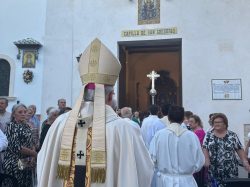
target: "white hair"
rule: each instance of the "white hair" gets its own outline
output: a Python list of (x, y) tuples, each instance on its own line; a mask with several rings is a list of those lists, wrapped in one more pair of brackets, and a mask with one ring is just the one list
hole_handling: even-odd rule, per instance
[(15, 111), (20, 107), (24, 107), (26, 110), (27, 108), (24, 104), (20, 103), (19, 104), (15, 104), (12, 108), (11, 121), (14, 122), (15, 118), (14, 120)]
[(121, 117), (123, 118), (127, 118), (131, 119), (132, 115), (132, 109), (129, 107), (125, 107), (121, 109)]
[(56, 112), (57, 113), (61, 112), (56, 108), (52, 107), (48, 112), (48, 118), (50, 118), (53, 114), (54, 113)]

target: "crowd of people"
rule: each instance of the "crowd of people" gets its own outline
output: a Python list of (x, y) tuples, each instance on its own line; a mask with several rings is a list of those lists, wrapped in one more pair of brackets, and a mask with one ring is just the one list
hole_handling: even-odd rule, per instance
[(15, 104), (12, 109), (11, 113), (5, 110), (8, 106), (8, 100), (5, 98), (0, 98), (0, 165), (1, 179), (2, 184), (0, 185), (4, 185), (4, 181), (2, 181), (5, 178), (9, 178), (15, 181), (18, 185), (23, 187), (34, 186), (36, 185), (36, 158), (39, 151), (42, 146), (45, 137), (50, 127), (59, 115), (71, 110), (71, 108), (66, 106), (66, 99), (58, 99), (58, 107), (49, 107), (46, 112), (47, 112), (47, 119), (41, 123), (39, 118), (36, 114), (36, 106), (34, 105), (27, 106), (21, 103)]
[(138, 111), (132, 113), (131, 107), (125, 107), (117, 110), (117, 105), (113, 97), (114, 93), (114, 86), (122, 66), (112, 53), (97, 37), (89, 45), (82, 54), (79, 63), (79, 70), (83, 88), (72, 110), (66, 107), (66, 99), (58, 99), (58, 107), (51, 107), (47, 109), (47, 118), (42, 124), (36, 114), (36, 107), (32, 105), (28, 107), (21, 103), (14, 105), (10, 114), (6, 109), (9, 101), (4, 98), (0, 98), (0, 127), (1, 175), (0, 182), (5, 177), (15, 182), (14, 186), (23, 187), (36, 186), (36, 180), (39, 187), (61, 187), (65, 186), (106, 187), (172, 187), (176, 186), (183, 187), (224, 187), (226, 180), (238, 177), (239, 159), (246, 170), (250, 173), (250, 166), (248, 162), (250, 141), (244, 151), (243, 147), (236, 133), (228, 129), (229, 123), (226, 115), (222, 113), (214, 113), (208, 116), (211, 128), (205, 131), (200, 117), (190, 111), (184, 111), (184, 107), (166, 104), (159, 106), (154, 105), (150, 106), (148, 111), (142, 114)]
[[(146, 146), (155, 164), (155, 172), (151, 186), (164, 186), (164, 181), (168, 183), (172, 181), (165, 177), (159, 177), (159, 175), (163, 176), (166, 171), (170, 173), (176, 170), (185, 173), (192, 173), (199, 187), (210, 186), (215, 183), (218, 187), (223, 187), (224, 181), (228, 179), (238, 177), (238, 167), (240, 159), (247, 172), (250, 172), (249, 160), (250, 156), (250, 139), (245, 150), (245, 151), (236, 133), (228, 129), (228, 120), (225, 114), (219, 113), (209, 114), (209, 120), (210, 128), (206, 132), (203, 128), (203, 124), (199, 116), (189, 111), (184, 111), (183, 107), (176, 108), (173, 106), (174, 113), (169, 112), (171, 105), (166, 104), (160, 107), (153, 105), (149, 107), (149, 113), (144, 113), (143, 117), (139, 111), (132, 112), (131, 107), (126, 107), (116, 110), (117, 115), (127, 120), (130, 124), (139, 129)], [(36, 109), (35, 105), (26, 106), (20, 103), (13, 106), (11, 113), (7, 112), (8, 100), (4, 98), (0, 98), (0, 140), (1, 162), (1, 173), (15, 178), (20, 186), (35, 186), (36, 182), (36, 160), (37, 154), (41, 148), (44, 140), (48, 131), (55, 120), (59, 115), (71, 110), (71, 107), (66, 107), (66, 103), (65, 99), (58, 99), (58, 107), (49, 107), (46, 112), (48, 118), (41, 123), (36, 114)], [(177, 133), (178, 140), (169, 140), (170, 135), (167, 129)], [(162, 161), (159, 157), (169, 158), (171, 161), (166, 166), (166, 160)], [(193, 146), (198, 144), (193, 136), (195, 135), (200, 148), (189, 149)], [(182, 130), (177, 130), (172, 124), (178, 124)], [(188, 150), (184, 148), (186, 147), (191, 151), (189, 156)], [(171, 147), (165, 144), (176, 145)], [(179, 137), (184, 139), (183, 143)], [(188, 163), (192, 169), (187, 167)], [(197, 154), (203, 151), (202, 155)], [(180, 135), (185, 133), (185, 137)], [(183, 181), (184, 183), (192, 180)], [(184, 150), (183, 154), (180, 152)], [(184, 118), (181, 118), (182, 114)], [(193, 158), (193, 164), (191, 163)], [(175, 161), (177, 165), (174, 165)]]
[[(244, 166), (244, 168), (250, 173), (250, 165), (249, 167), (250, 159), (250, 131), (249, 134), (249, 141), (245, 149), (241, 143), (236, 133), (228, 129), (229, 123), (226, 115), (222, 113), (213, 113), (209, 115), (209, 121), (210, 128), (206, 130), (203, 129), (203, 124), (199, 116), (189, 111), (183, 111), (184, 119), (177, 121), (181, 128), (185, 129), (195, 134), (199, 141), (200, 149), (204, 152), (201, 154), (205, 157), (204, 164), (202, 161), (202, 167), (198, 167), (194, 170), (192, 172), (197, 184), (199, 187), (210, 186), (217, 186), (222, 187), (225, 185), (225, 181), (229, 179), (238, 177), (238, 168), (239, 164)], [(142, 137), (153, 159), (156, 159), (154, 153), (161, 151), (156, 149), (156, 141), (159, 139), (159, 134), (163, 134), (166, 129), (171, 129), (171, 125), (173, 121), (169, 115), (169, 108), (172, 106), (167, 104), (161, 107), (151, 106), (149, 110), (150, 114), (149, 116), (143, 116), (139, 117), (139, 111), (135, 111), (132, 115), (132, 110), (129, 106), (116, 111), (123, 118), (129, 118), (134, 126), (136, 120), (138, 128), (141, 128)], [(165, 150), (164, 155), (166, 159), (171, 159), (171, 165), (163, 165), (168, 161), (164, 160), (162, 164), (161, 161), (155, 162), (155, 167), (162, 170), (168, 170), (171, 168), (175, 158), (173, 158), (167, 153), (166, 149), (171, 150), (171, 152), (176, 152), (169, 147), (165, 145), (168, 140), (162, 140), (161, 144), (157, 147), (159, 149)], [(184, 147), (190, 148), (187, 144), (191, 142), (192, 137), (190, 133), (188, 139), (178, 146), (183, 147), (185, 151), (182, 155), (179, 150), (178, 154), (174, 156), (179, 158), (181, 160), (187, 162), (192, 165), (191, 163), (192, 159), (185, 160), (188, 156), (188, 152)], [(156, 181), (153, 180), (152, 186), (165, 186), (163, 185), (157, 185)], [(197, 150), (190, 156), (196, 157), (198, 152)], [(196, 158), (193, 163), (195, 166), (195, 162), (199, 162), (199, 158)], [(164, 136), (168, 139), (170, 135), (165, 133)], [(179, 162), (177, 167), (181, 167), (181, 163)], [(168, 182), (172, 180), (163, 179)], [(182, 168), (182, 173), (186, 170)]]
[[(163, 178), (160, 182), (158, 176), (167, 171), (171, 173), (171, 168), (178, 171), (182, 167), (180, 161), (181, 159), (184, 165), (182, 169), (184, 173), (187, 172), (193, 174), (196, 182), (200, 187), (216, 185), (222, 187), (227, 179), (238, 177), (238, 168), (239, 162), (235, 153), (237, 154), (247, 171), (250, 172), (249, 159), (250, 161), (250, 139), (245, 150), (236, 134), (228, 129), (228, 119), (224, 114), (220, 113), (209, 114), (209, 123), (212, 127), (205, 132), (202, 122), (199, 116), (189, 111), (185, 111), (180, 107), (175, 110), (175, 114), (169, 114), (170, 105), (164, 105), (160, 107), (153, 105), (149, 107), (149, 115), (142, 116), (139, 111), (132, 112), (131, 107), (125, 107), (116, 111), (117, 115), (128, 120), (130, 124), (140, 129), (145, 144), (155, 164), (155, 176), (153, 177), (152, 186), (163, 186), (158, 184), (163, 181), (172, 181)], [(40, 127), (40, 121), (36, 114), (36, 108), (34, 105), (26, 106), (20, 103), (13, 106), (12, 113), (7, 112), (8, 100), (4, 98), (0, 98), (0, 140), (1, 162), (1, 173), (9, 175), (15, 178), (20, 186), (34, 186), (36, 178), (36, 160), (37, 154), (41, 148), (44, 140), (49, 129), (57, 117), (61, 114), (69, 111), (72, 109), (66, 106), (65, 99), (58, 99), (58, 108), (54, 107), (49, 107), (46, 112), (48, 118), (42, 122)], [(168, 152), (176, 152), (172, 148), (165, 144), (176, 144), (175, 140), (169, 140), (170, 134), (164, 133), (164, 129), (171, 129), (172, 123), (177, 123), (183, 130), (178, 132), (176, 137), (180, 138), (178, 134), (187, 132), (182, 145), (178, 145), (181, 149), (186, 151), (181, 154), (177, 151), (178, 155), (172, 155)], [(184, 147), (190, 148), (190, 141), (194, 145), (198, 144), (193, 137), (193, 133), (197, 137), (200, 148), (195, 148), (189, 158), (188, 152)], [(166, 160), (162, 161), (161, 156), (171, 159), (170, 165), (166, 165)], [(179, 111), (181, 117), (182, 111), (184, 117), (176, 120), (175, 118)], [(192, 167), (198, 165), (192, 169), (185, 168), (188, 162)], [(201, 156), (196, 157), (200, 150), (204, 151)], [(183, 180), (187, 185), (189, 180)], [(156, 145), (164, 141), (163, 145)], [(179, 163), (173, 167), (174, 162)], [(204, 154), (204, 163), (202, 156)], [(194, 158), (193, 165), (191, 163)]]

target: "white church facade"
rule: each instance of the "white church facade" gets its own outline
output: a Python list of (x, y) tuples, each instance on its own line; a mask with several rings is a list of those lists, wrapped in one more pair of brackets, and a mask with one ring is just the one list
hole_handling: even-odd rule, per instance
[[(135, 68), (136, 74), (130, 75), (131, 70), (124, 71), (119, 81), (127, 80), (125, 84), (117, 84), (117, 96), (122, 95), (129, 99), (125, 88), (125, 93), (121, 93), (121, 86), (134, 90), (137, 84), (140, 92), (145, 86), (140, 87), (134, 80), (145, 76), (136, 77), (142, 70), (149, 73), (152, 69), (158, 71), (162, 68), (169, 69), (171, 80), (175, 81), (177, 91), (177, 100), (186, 110), (190, 110), (202, 118), (205, 128), (208, 128), (208, 114), (215, 112), (223, 112), (229, 117), (229, 128), (238, 133), (242, 142), (248, 124), (250, 124), (250, 98), (248, 93), (250, 89), (250, 78), (249, 74), (250, 64), (250, 41), (249, 32), (250, 2), (246, 0), (237, 1), (225, 0), (216, 1), (182, 0), (101, 0), (62, 0), (20, 1), (2, 2), (0, 8), (0, 64), (9, 63), (9, 69), (8, 77), (9, 84), (7, 94), (0, 95), (10, 99), (8, 110), (18, 101), (28, 105), (33, 104), (37, 105), (37, 112), (44, 120), (46, 109), (51, 106), (56, 106), (58, 98), (66, 98), (68, 106), (72, 106), (82, 87), (77, 68), (77, 58), (94, 38), (98, 38), (121, 60), (123, 65), (129, 64), (127, 68)], [(31, 57), (33, 64), (29, 66), (23, 62), (28, 61), (24, 56), (28, 49), (18, 48), (13, 42), (31, 40), (42, 44), (39, 48), (35, 50), (35, 56)], [(28, 84), (24, 82), (23, 75), (26, 70), (33, 72), (33, 79)], [(159, 61), (178, 62), (178, 67), (174, 64), (166, 66)], [(161, 53), (156, 56), (150, 56), (153, 49)], [(140, 64), (132, 65), (137, 60), (142, 62), (147, 61), (147, 65)], [(178, 49), (168, 48), (172, 44), (176, 45)], [(145, 74), (146, 85), (151, 82)], [(136, 98), (136, 93), (132, 93), (131, 97)], [(137, 107), (143, 102), (138, 100)], [(2, 90), (4, 83), (0, 82)], [(129, 102), (136, 103), (136, 99)], [(137, 47), (142, 47), (139, 52)], [(143, 46), (148, 46), (146, 51)], [(10, 14), (8, 9), (12, 10)], [(130, 87), (133, 82), (134, 86)]]

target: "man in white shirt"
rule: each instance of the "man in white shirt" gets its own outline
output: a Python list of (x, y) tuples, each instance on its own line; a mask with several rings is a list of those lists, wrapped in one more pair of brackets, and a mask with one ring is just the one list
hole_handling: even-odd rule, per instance
[(157, 115), (158, 111), (158, 106), (154, 105), (151, 105), (149, 109), (150, 115), (146, 118), (143, 120), (141, 130), (143, 139), (147, 148), (149, 149), (149, 147), (150, 143), (156, 132), (166, 127), (158, 117)]
[(8, 100), (5, 98), (0, 98), (0, 128), (3, 132), (4, 134), (5, 132), (5, 130), (8, 123), (10, 122), (11, 118), (11, 113), (7, 112), (6, 109), (8, 106)]
[(8, 145), (7, 137), (5, 135), (0, 128), (0, 173), (1, 173), (3, 172), (2, 167), (3, 160), (4, 154), (2, 151), (6, 150), (6, 149)]
[(1, 151), (5, 150), (7, 147), (7, 139), (4, 133), (5, 133), (6, 127), (10, 121), (11, 119), (11, 113), (7, 112), (6, 109), (8, 106), (8, 100), (5, 98), (0, 98), (0, 142), (0, 172), (2, 171), (2, 163), (4, 155), (4, 153), (1, 153)]
[(0, 128), (0, 152), (4, 151), (4, 149), (5, 151), (8, 145), (7, 137), (6, 136), (2, 131)]
[(156, 175), (155, 175), (157, 187), (172, 187), (176, 186), (181, 187), (197, 187), (193, 174), (201, 169), (205, 162), (205, 158), (201, 148), (200, 143), (196, 135), (192, 132), (186, 129), (181, 127), (180, 124), (183, 120), (184, 116), (184, 111), (183, 107), (175, 106), (171, 106), (169, 111), (168, 116), (170, 122), (170, 126), (157, 132), (151, 142), (149, 151), (153, 160), (155, 164)]

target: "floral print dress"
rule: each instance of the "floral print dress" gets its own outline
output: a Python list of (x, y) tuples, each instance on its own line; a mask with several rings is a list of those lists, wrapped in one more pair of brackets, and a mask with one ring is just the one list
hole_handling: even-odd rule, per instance
[(209, 153), (210, 161), (209, 175), (213, 178), (217, 180), (218, 184), (219, 187), (224, 187), (223, 182), (225, 179), (234, 178), (238, 177), (238, 162), (236, 156), (236, 151), (243, 148), (242, 144), (241, 144), (237, 135), (237, 134), (229, 130), (228, 130), (226, 134), (223, 138), (216, 137), (213, 131), (208, 131), (203, 144), (203, 148), (207, 149)]
[(28, 124), (18, 124), (11, 122), (7, 127), (6, 131), (6, 135), (8, 140), (8, 147), (6, 151), (4, 156), (3, 169), (5, 174), (8, 174), (16, 178), (20, 187), (30, 187), (32, 182), (32, 174), (31, 170), (27, 169), (21, 170), (18, 167), (18, 160), (21, 159), (25, 158), (20, 152), (21, 148), (24, 147), (32, 149), (32, 133), (31, 129)]

